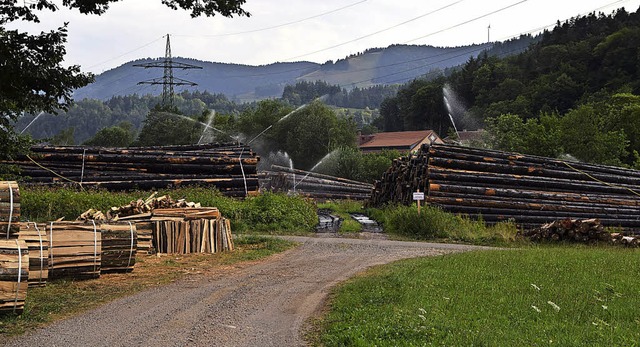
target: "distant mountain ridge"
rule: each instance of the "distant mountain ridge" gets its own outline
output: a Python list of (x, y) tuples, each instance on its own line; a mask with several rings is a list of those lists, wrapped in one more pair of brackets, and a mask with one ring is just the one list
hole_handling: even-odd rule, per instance
[[(393, 84), (405, 82), (433, 71), (440, 71), (463, 64), (471, 57), (475, 57), (484, 50), (491, 48), (492, 44), (484, 44), (450, 48), (413, 45), (394, 45), (384, 48), (376, 48), (332, 62), (321, 64), (303, 61), (299, 62), (276, 63), (260, 66), (208, 62), (187, 58), (173, 58), (177, 62), (191, 64), (202, 67), (202, 69), (186, 70), (174, 69), (173, 76), (197, 83), (198, 87), (188, 87), (176, 86), (174, 91), (179, 92), (184, 89), (205, 91), (224, 94), (234, 101), (250, 101), (281, 96), (285, 86), (294, 84), (298, 81), (323, 81), (349, 89), (356, 87), (362, 88), (377, 84)], [(139, 82), (163, 77), (162, 68), (140, 68), (132, 65), (157, 61), (165, 58), (133, 60), (132, 61), (98, 75), (94, 83), (75, 91), (74, 98), (80, 100), (85, 98), (105, 100), (118, 95), (145, 94), (161, 94), (162, 85), (138, 85)]]

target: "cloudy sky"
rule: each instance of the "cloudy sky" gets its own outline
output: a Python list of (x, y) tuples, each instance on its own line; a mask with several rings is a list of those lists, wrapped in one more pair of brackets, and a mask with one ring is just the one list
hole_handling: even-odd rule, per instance
[(35, 27), (15, 23), (11, 26), (31, 31), (51, 30), (69, 21), (69, 32), (66, 63), (81, 65), (83, 70), (99, 73), (135, 59), (164, 56), (167, 33), (171, 35), (172, 55), (208, 61), (254, 65), (303, 60), (321, 63), (342, 58), (375, 47), (384, 47), (394, 44), (413, 44), (441, 46), (457, 46), (491, 41), (502, 41), (524, 33), (537, 32), (546, 27), (551, 28), (555, 22), (595, 11), (607, 13), (624, 6), (628, 12), (635, 12), (640, 6), (640, 0), (364, 0), (247, 0), (244, 8), (251, 13), (251, 17), (225, 18), (221, 16), (192, 19), (186, 11), (174, 11), (162, 5), (160, 0), (125, 0), (111, 5), (110, 11), (101, 16), (88, 16), (65, 10), (41, 14), (41, 23)]

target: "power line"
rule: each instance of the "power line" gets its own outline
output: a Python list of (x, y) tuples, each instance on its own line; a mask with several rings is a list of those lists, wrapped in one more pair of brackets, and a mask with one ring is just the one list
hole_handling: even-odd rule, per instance
[(173, 68), (185, 69), (202, 69), (202, 67), (190, 64), (175, 62), (172, 57), (170, 42), (170, 36), (168, 33), (167, 36), (165, 53), (165, 57), (162, 61), (140, 64), (134, 64), (135, 67), (152, 68), (164, 68), (164, 74), (161, 80), (158, 78), (145, 81), (138, 82), (138, 84), (163, 85), (162, 102), (162, 106), (167, 107), (173, 107), (174, 90), (174, 86), (179, 85), (197, 86), (197, 83), (196, 83), (179, 78), (173, 76)]
[(333, 10), (309, 17), (297, 20), (268, 27), (239, 32), (231, 33), (227, 33), (207, 35), (175, 35), (173, 36), (192, 37), (218, 37), (231, 36), (258, 32), (270, 30), (287, 26), (300, 23), (306, 21), (317, 18), (343, 10), (360, 4), (369, 1), (367, 0), (362, 0), (355, 3), (350, 4)]
[(438, 12), (455, 5), (466, 0), (460, 0), (449, 4), (432, 11), (410, 19), (387, 28), (377, 31), (373, 33), (369, 34), (335, 45), (318, 50), (293, 57), (285, 59), (283, 61), (288, 61), (297, 59), (306, 56), (329, 50), (335, 48), (367, 38), (396, 28), (414, 21), (425, 17)]
[[(426, 58), (419, 58), (386, 65), (383, 65), (371, 68), (358, 69), (350, 71), (343, 71), (337, 72), (334, 74), (345, 74), (354, 73), (397, 65), (401, 65), (406, 63), (435, 57), (449, 53), (443, 53), (435, 56), (431, 56)], [(228, 76), (226, 77), (232, 78), (255, 77), (266, 75), (273, 75), (289, 73), (306, 69), (307, 68), (296, 68), (298, 69), (293, 69), (277, 72), (258, 74), (238, 75)], [(501, 41), (519, 37), (521, 35), (535, 33), (550, 27), (555, 26), (556, 22), (518, 34), (498, 39), (498, 41)], [(587, 12), (576, 15), (579, 16), (583, 16), (595, 11), (598, 11), (611, 6), (617, 3), (631, 1), (629, 0), (617, 0)], [(477, 18), (463, 23), (465, 24), (471, 21), (479, 19)], [(506, 7), (515, 6), (515, 4), (513, 4)], [(462, 25), (463, 24), (458, 24), (453, 27)], [(483, 17), (489, 15), (489, 14), (481, 16)], [(496, 11), (504, 10), (504, 8)], [(438, 32), (446, 30), (444, 29)], [(333, 73), (328, 75), (334, 75)], [(432, 33), (431, 35), (436, 34)]]
[(132, 50), (122, 54), (115, 57), (101, 62), (87, 67), (85, 68), (89, 69), (93, 67), (99, 66), (111, 61), (115, 60), (131, 53), (135, 52), (152, 44), (164, 38), (164, 36), (162, 36), (150, 42)]
[(522, 0), (520, 1), (501, 8), (497, 10), (490, 12), (474, 18), (454, 25), (444, 29), (439, 30), (417, 38), (406, 41), (403, 43), (407, 43), (415, 41), (431, 36), (450, 30), (477, 20), (508, 9), (516, 6), (528, 1), (529, 0)]

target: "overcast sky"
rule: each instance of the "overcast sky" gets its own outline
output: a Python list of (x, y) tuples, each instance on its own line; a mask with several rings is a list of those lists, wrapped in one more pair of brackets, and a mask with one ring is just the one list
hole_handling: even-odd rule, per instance
[(66, 63), (81, 65), (83, 70), (99, 73), (135, 59), (164, 56), (166, 39), (165, 34), (171, 34), (172, 55), (208, 61), (254, 65), (302, 60), (323, 63), (376, 47), (384, 47), (394, 44), (413, 44), (443, 46), (456, 46), (493, 41), (501, 41), (518, 36), (522, 33), (536, 32), (556, 22), (595, 11), (609, 13), (621, 6), (634, 13), (640, 5), (640, 0), (362, 0), (247, 0), (244, 8), (251, 13), (251, 17), (225, 18), (221, 16), (192, 19), (186, 11), (174, 11), (162, 5), (160, 0), (124, 0), (112, 5), (107, 13), (101, 16), (88, 16), (65, 10), (40, 15), (42, 22), (36, 27), (19, 24), (20, 28), (39, 31), (53, 29), (69, 21), (69, 32)]

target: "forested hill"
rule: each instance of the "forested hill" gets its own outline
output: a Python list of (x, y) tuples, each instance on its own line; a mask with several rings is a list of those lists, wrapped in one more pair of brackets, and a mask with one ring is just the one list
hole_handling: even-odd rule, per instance
[[(281, 96), (285, 86), (294, 84), (299, 81), (323, 81), (349, 89), (353, 87), (365, 88), (372, 85), (402, 83), (430, 72), (441, 72), (449, 68), (463, 64), (471, 57), (490, 47), (489, 44), (446, 48), (411, 45), (395, 45), (385, 48), (372, 49), (334, 62), (330, 61), (323, 64), (307, 62), (277, 63), (261, 66), (254, 66), (208, 62), (182, 58), (173, 58), (177, 62), (191, 64), (202, 67), (202, 69), (184, 70), (174, 69), (174, 76), (197, 83), (198, 87), (186, 87), (190, 90), (207, 91), (214, 94), (221, 93), (236, 101), (248, 101)], [(133, 61), (98, 75), (95, 82), (76, 91), (74, 97), (77, 101), (86, 98), (105, 100), (117, 95), (146, 94), (159, 94), (162, 86), (138, 85), (138, 82), (162, 78), (163, 69), (134, 67), (134, 65), (157, 61), (159, 59), (142, 59)], [(524, 46), (528, 45), (532, 38), (523, 38)], [(185, 87), (176, 87), (176, 91), (180, 92)]]
[(450, 113), (459, 128), (485, 127), (491, 135), (489, 144), (495, 148), (548, 156), (567, 154), (584, 161), (640, 167), (640, 14), (621, 9), (611, 14), (591, 14), (560, 23), (552, 30), (543, 33), (539, 42), (523, 53), (503, 58), (483, 55), (466, 63), (463, 67), (446, 78), (431, 81), (415, 80), (400, 90), (396, 97), (385, 100), (381, 106), (381, 119), (377, 124), (386, 131), (429, 129), (452, 129)]

